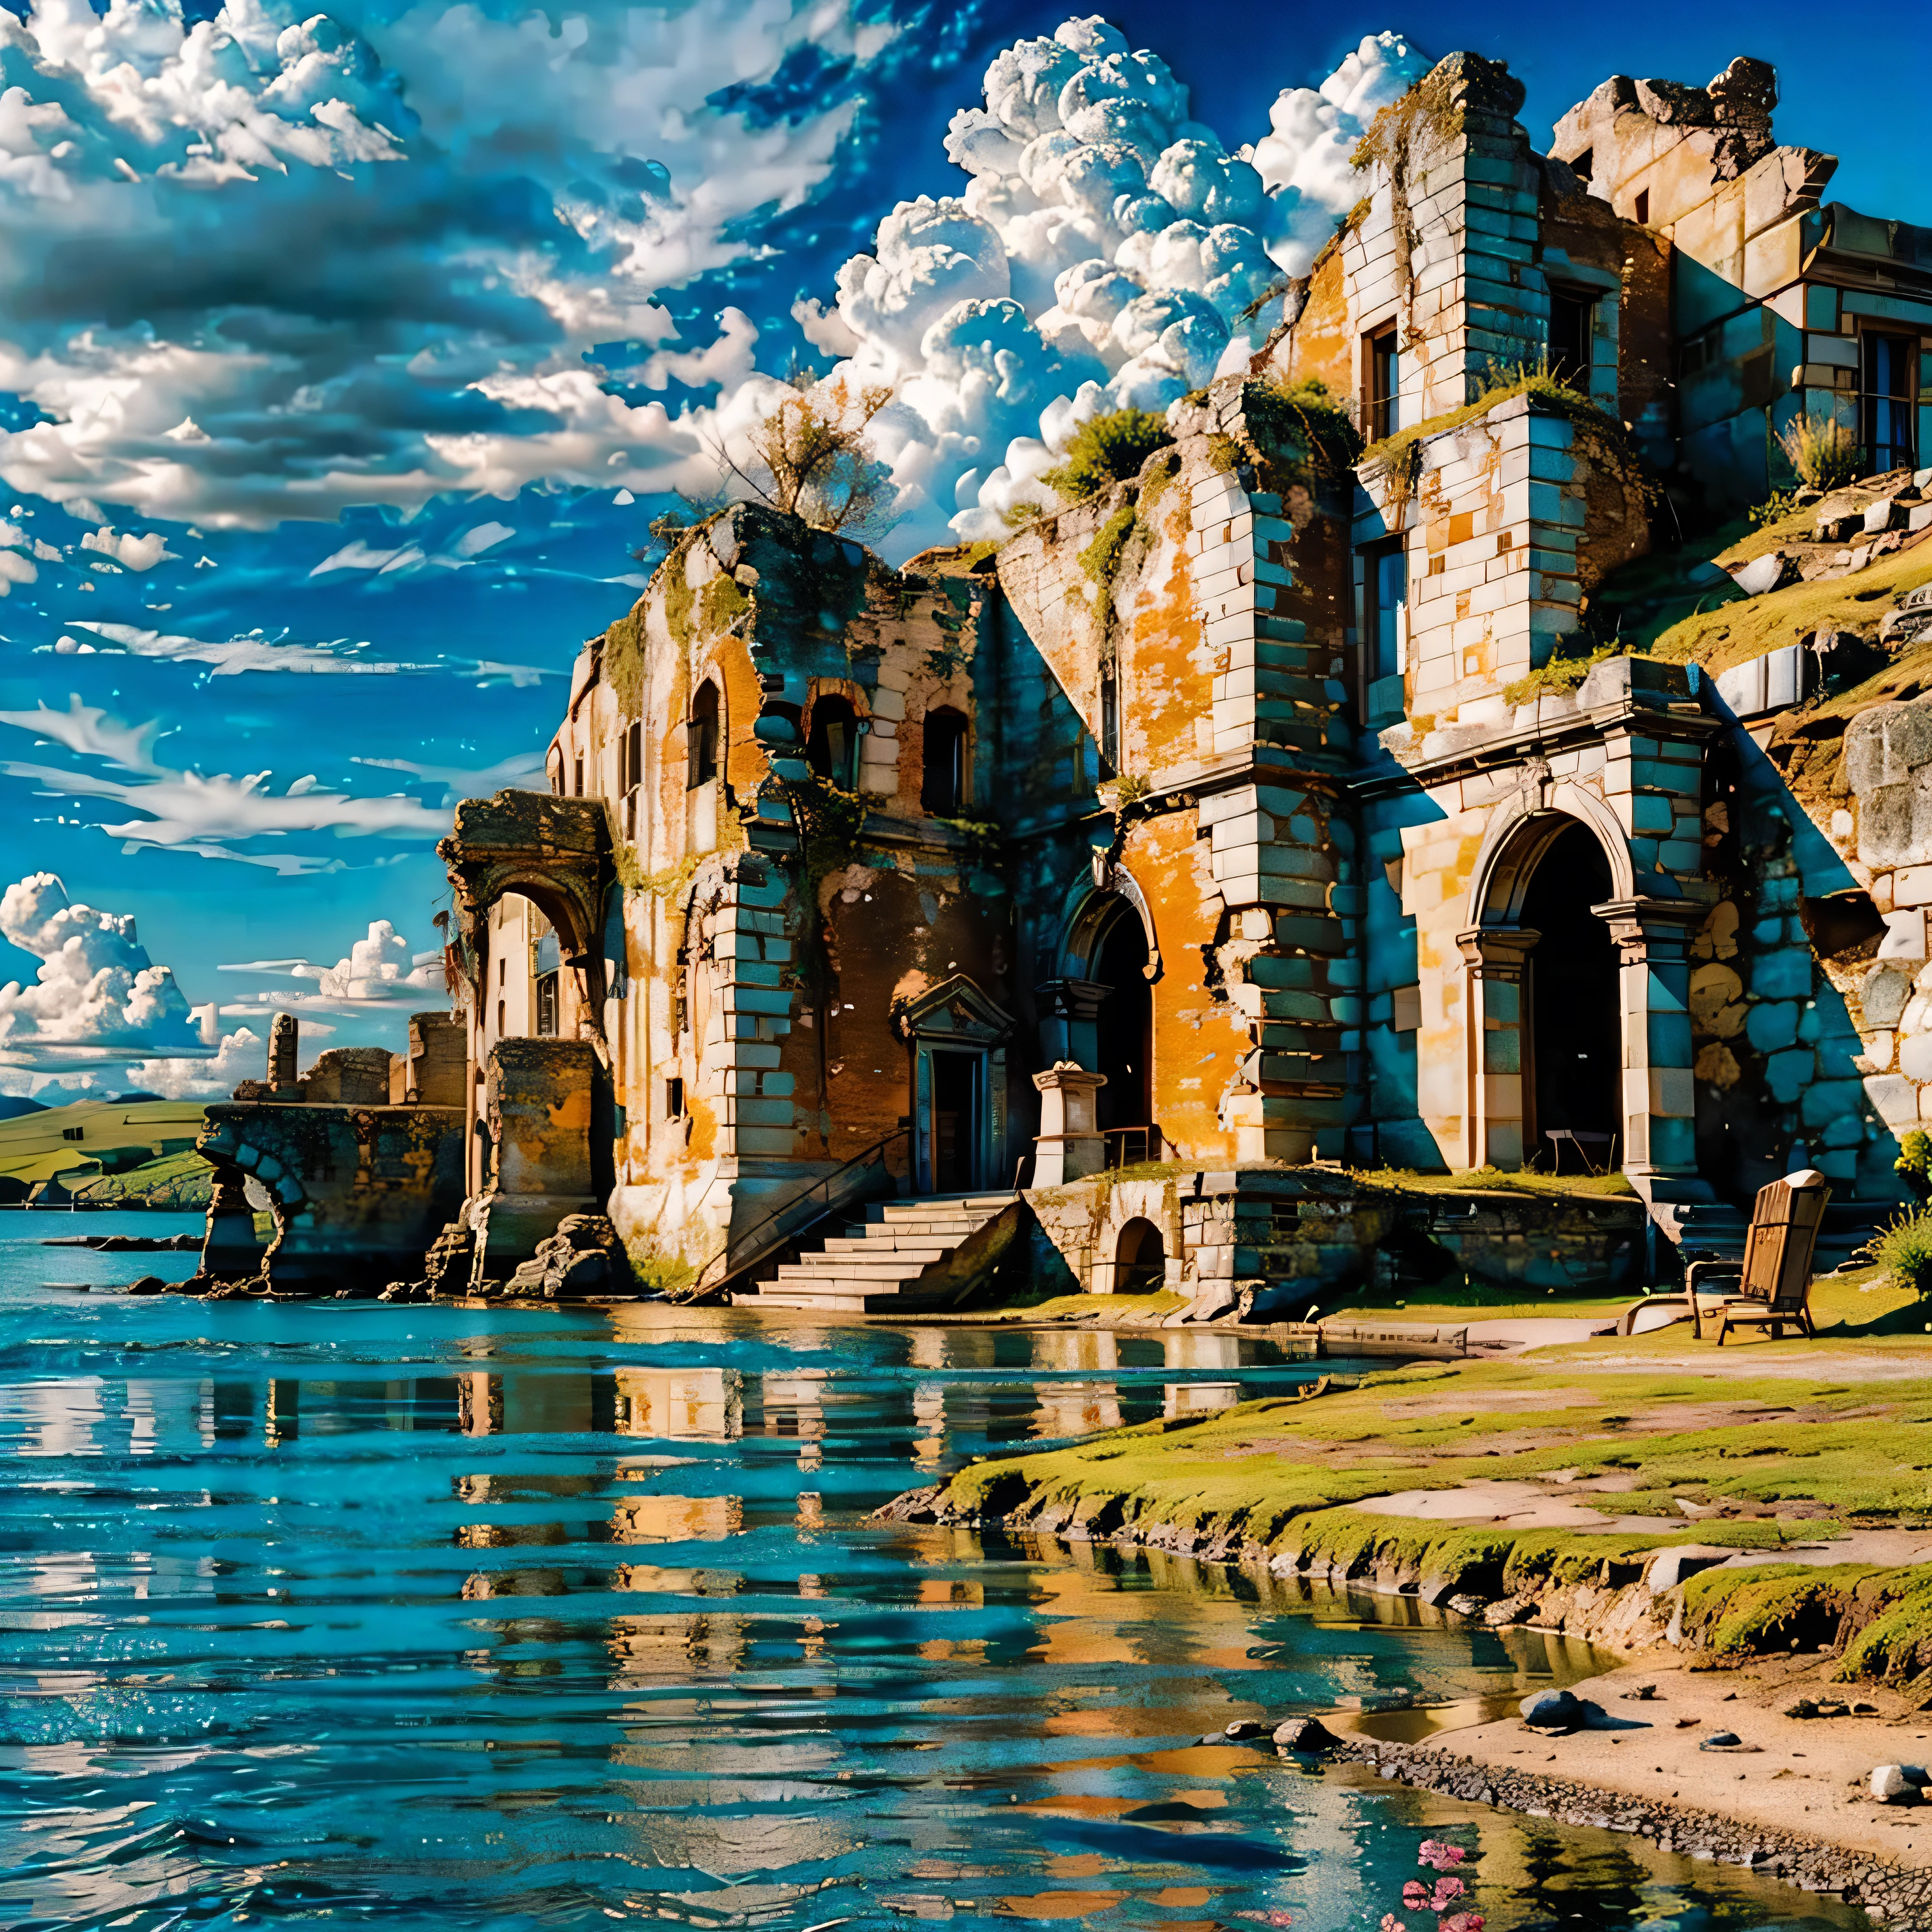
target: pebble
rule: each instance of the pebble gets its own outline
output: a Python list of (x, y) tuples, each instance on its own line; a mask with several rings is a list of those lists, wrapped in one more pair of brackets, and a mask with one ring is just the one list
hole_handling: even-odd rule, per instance
[(1748, 1824), (1695, 1808), (1640, 1799), (1543, 1774), (1480, 1766), (1425, 1747), (1346, 1738), (1338, 1742), (1334, 1755), (1372, 1765), (1382, 1778), (1468, 1802), (1495, 1805), (1570, 1826), (1606, 1828), (1649, 1838), (1667, 1852), (1742, 1867), (1813, 1894), (1834, 1896), (1898, 1932), (1932, 1932), (1932, 1868), (1912, 1868), (1795, 1833)]

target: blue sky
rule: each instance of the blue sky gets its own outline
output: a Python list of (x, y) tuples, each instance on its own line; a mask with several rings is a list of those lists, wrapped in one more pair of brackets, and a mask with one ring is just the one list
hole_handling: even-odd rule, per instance
[[(922, 9), (903, 0), (693, 0), (655, 14), (595, 4), (118, 4), (98, 15), (82, 0), (0, 15), (0, 884), (57, 874), (64, 895), (16, 891), (0, 911), (0, 1090), (140, 1083), (214, 1091), (256, 1068), (271, 1001), (293, 1000), (333, 1043), (400, 1042), (403, 1016), (435, 1002), (417, 963), (435, 942), (436, 838), (470, 789), (530, 782), (581, 640), (622, 613), (641, 581), (632, 552), (662, 492), (702, 487), (800, 356), (900, 384), (887, 443), (906, 510), (898, 555), (1022, 499), (1068, 413), (1126, 399), (1159, 405), (1228, 352), (1232, 320), (1278, 274), (1296, 273), (1348, 200), (1351, 130), (1430, 59), (1462, 46), (1507, 59), (1530, 94), (1522, 116), (1539, 144), (1552, 119), (1613, 71), (1702, 82), (1736, 53), (1780, 69), (1782, 137), (1841, 158), (1833, 194), (1869, 211), (1932, 224), (1922, 110), (1932, 20), (1898, 11), (1868, 36), (1784, 6), (1119, 7), (1058, 50), (1009, 57), (980, 110), (989, 62), (1067, 16), (1005, 0)], [(1077, 69), (1089, 170), (1024, 142), (1069, 107), (1055, 91)], [(886, 224), (895, 202), (968, 196)]]

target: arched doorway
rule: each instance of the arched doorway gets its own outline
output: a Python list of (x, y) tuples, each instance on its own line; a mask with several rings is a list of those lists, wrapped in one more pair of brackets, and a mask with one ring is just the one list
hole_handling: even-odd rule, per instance
[[(1097, 1096), (1098, 1123), (1102, 1132), (1145, 1128), (1150, 1122), (1152, 992), (1145, 971), (1149, 952), (1141, 922), (1124, 901), (1114, 901), (1118, 909), (1107, 924), (1092, 970), (1092, 979), (1106, 989), (1100, 1010), (1096, 1067), (1108, 1080)], [(1148, 1149), (1136, 1148), (1132, 1158), (1150, 1158)], [(1109, 1148), (1110, 1157), (1118, 1157), (1119, 1149)]]
[(1115, 1246), (1112, 1292), (1116, 1294), (1150, 1293), (1158, 1291), (1164, 1284), (1166, 1255), (1162, 1232), (1151, 1220), (1138, 1216), (1128, 1221), (1120, 1229)]
[[(1651, 1128), (1659, 1106), (1648, 1021), (1626, 1028), (1630, 996), (1641, 985), (1640, 1010), (1672, 997), (1667, 980), (1682, 971), (1683, 920), (1696, 908), (1640, 896), (1626, 832), (1599, 796), (1546, 778), (1536, 791), (1526, 783), (1520, 805), (1493, 820), (1476, 863), (1470, 901), (1474, 922), (1456, 937), (1466, 964), (1466, 1108), (1460, 1157), (1470, 1166), (1551, 1168), (1560, 1154), (1564, 1172), (1580, 1172), (1582, 1156), (1646, 1170), (1656, 1163)], [(1633, 968), (1649, 969), (1632, 985)]]
[(1537, 859), (1521, 901), (1520, 924), (1538, 936), (1526, 956), (1524, 999), (1525, 1157), (1540, 1168), (1578, 1171), (1580, 1154), (1598, 1166), (1607, 1165), (1616, 1152), (1621, 1114), (1622, 1024), (1618, 951), (1605, 919), (1592, 909), (1612, 898), (1612, 876), (1602, 846), (1589, 828), (1570, 820)]

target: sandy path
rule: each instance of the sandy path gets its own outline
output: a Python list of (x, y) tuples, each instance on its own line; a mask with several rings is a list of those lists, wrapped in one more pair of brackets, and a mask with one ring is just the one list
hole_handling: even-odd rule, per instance
[[(1575, 1779), (1654, 1803), (1680, 1802), (1712, 1810), (1751, 1826), (1806, 1834), (1850, 1849), (1917, 1864), (1932, 1858), (1932, 1804), (1882, 1806), (1864, 1795), (1871, 1768), (1882, 1762), (1922, 1763), (1932, 1758), (1932, 1718), (1917, 1712), (1894, 1720), (1870, 1717), (1797, 1720), (1781, 1714), (1800, 1695), (1864, 1696), (1856, 1688), (1797, 1684), (1750, 1671), (1694, 1672), (1670, 1658), (1625, 1666), (1576, 1686), (1577, 1694), (1600, 1707), (1604, 1725), (1559, 1737), (1533, 1732), (1515, 1716), (1429, 1737), (1429, 1748), (1483, 1765)], [(1752, 1754), (1701, 1750), (1700, 1739), (1727, 1730), (1760, 1750)], [(1646, 1702), (1624, 1694), (1647, 1684), (1656, 1688)], [(1373, 1720), (1347, 1726), (1366, 1732)]]

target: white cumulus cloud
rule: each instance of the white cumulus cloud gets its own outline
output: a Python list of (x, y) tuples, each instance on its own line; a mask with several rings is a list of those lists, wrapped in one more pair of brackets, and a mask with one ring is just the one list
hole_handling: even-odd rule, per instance
[[(390, 920), (370, 921), (365, 935), (351, 944), (346, 954), (331, 967), (300, 958), (223, 964), (220, 970), (314, 980), (315, 993), (267, 991), (258, 995), (260, 1010), (317, 1010), (350, 1012), (406, 1002), (419, 1008), (428, 995), (440, 1004), (446, 996), (440, 950), (415, 952)], [(224, 1011), (248, 1010), (226, 1006)]]
[(174, 1100), (217, 1100), (227, 1097), (243, 1079), (264, 1078), (266, 1069), (266, 1043), (247, 1027), (221, 1036), (213, 1059), (160, 1058), (130, 1062), (127, 1077), (136, 1088)]
[[(741, 317), (711, 343), (681, 345), (659, 296), (756, 250), (756, 216), (800, 206), (828, 177), (857, 110), (862, 80), (892, 49), (901, 28), (851, 1), (703, 0), (560, 13), (436, 0), (316, 13), (284, 0), (231, 0), (191, 22), (176, 0), (32, 0), (0, 22), (0, 388), (37, 404), (41, 420), (0, 435), (0, 477), (106, 525), (86, 546), (130, 570), (161, 561), (160, 538), (116, 535), (103, 507), (142, 519), (255, 529), (374, 504), (414, 510), (440, 491), (514, 489), (596, 471), (598, 485), (666, 487), (698, 447), (657, 408), (616, 412), (608, 430), (632, 455), (615, 476), (586, 407), (559, 392), (562, 434), (520, 425), (518, 385), (572, 375), (601, 344), (640, 344), (654, 357), (645, 382), (736, 380), (756, 334)], [(17, 553), (0, 563), (0, 595), (33, 568)]]
[(0, 937), (41, 961), (34, 983), (0, 985), (0, 1064), (48, 1072), (77, 1070), (137, 1053), (178, 1058), (206, 1059), (213, 1051), (169, 968), (154, 965), (138, 940), (134, 919), (73, 902), (58, 876), (43, 872), (24, 878), (0, 895)]

